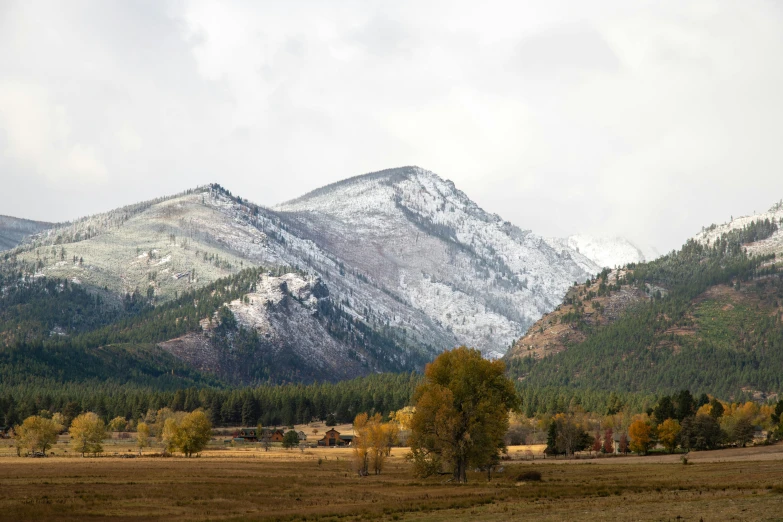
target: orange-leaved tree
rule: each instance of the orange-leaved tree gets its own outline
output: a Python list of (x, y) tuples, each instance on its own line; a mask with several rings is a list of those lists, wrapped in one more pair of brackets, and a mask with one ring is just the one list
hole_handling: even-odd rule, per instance
[(647, 453), (652, 443), (652, 429), (648, 421), (642, 419), (638, 419), (631, 423), (629, 430), (630, 439), (629, 448), (633, 451), (643, 455)]

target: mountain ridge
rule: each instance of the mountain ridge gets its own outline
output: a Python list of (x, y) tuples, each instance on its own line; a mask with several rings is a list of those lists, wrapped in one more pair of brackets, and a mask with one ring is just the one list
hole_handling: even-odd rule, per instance
[[(49, 278), (97, 289), (119, 305), (123, 295), (155, 307), (174, 301), (222, 278), (234, 277), (251, 267), (267, 267), (242, 293), (223, 304), (236, 317), (239, 330), (215, 345), (213, 325), (221, 323), (216, 310), (198, 319), (206, 329), (164, 339), (157, 345), (202, 371), (219, 363), (221, 372), (233, 372), (246, 381), (260, 378), (243, 372), (250, 364), (244, 332), (255, 332), (255, 356), (264, 362), (257, 370), (268, 377), (278, 360), (297, 360), (309, 379), (345, 378), (377, 370), (418, 366), (441, 350), (463, 344), (478, 347), (490, 358), (499, 357), (541, 315), (555, 306), (573, 280), (585, 280), (600, 268), (587, 257), (567, 247), (553, 248), (546, 239), (483, 210), (452, 182), (420, 167), (401, 167), (352, 177), (320, 188), (274, 207), (263, 207), (213, 184), (129, 205), (40, 232), (2, 256), (18, 272), (37, 278)], [(295, 288), (325, 288), (324, 297), (295, 293)], [(297, 375), (292, 363), (284, 363), (285, 375)], [(290, 328), (294, 316), (306, 327)], [(270, 281), (275, 283), (260, 295), (257, 290)]]
[[(674, 251), (651, 262), (630, 264), (618, 270), (605, 270), (590, 282), (572, 287), (561, 305), (538, 321), (504, 357), (523, 386), (559, 386), (620, 391), (646, 391), (669, 392), (684, 388), (696, 389), (728, 397), (772, 397), (783, 391), (780, 370), (783, 366), (783, 273), (780, 261), (783, 256), (783, 243), (774, 240), (780, 237), (780, 221), (759, 215), (725, 226), (716, 234), (689, 239), (679, 251)], [(716, 226), (704, 228), (706, 232), (714, 232)]]
[(0, 215), (0, 252), (11, 249), (23, 242), (30, 236), (39, 232), (56, 226), (56, 223), (43, 222), (3, 215)]

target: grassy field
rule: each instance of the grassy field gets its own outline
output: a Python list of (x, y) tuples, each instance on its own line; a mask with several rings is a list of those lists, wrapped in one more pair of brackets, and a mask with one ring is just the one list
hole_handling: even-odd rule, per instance
[[(73, 520), (96, 519), (129, 520), (165, 519), (170, 520), (356, 520), (378, 518), (394, 520), (507, 520), (512, 519), (561, 520), (571, 518), (582, 520), (783, 520), (783, 446), (691, 453), (691, 464), (683, 465), (676, 456), (612, 458), (571, 461), (536, 460), (504, 462), (504, 470), (487, 483), (484, 473), (470, 473), (468, 485), (444, 484), (444, 476), (423, 480), (413, 477), (404, 459), (405, 449), (395, 449), (382, 475), (360, 478), (353, 472), (349, 450), (324, 448), (301, 450), (214, 447), (197, 459), (146, 457), (130, 459), (108, 456), (84, 459), (72, 456), (29, 459), (12, 457), (5, 443), (0, 461), (0, 520)], [(520, 474), (531, 469), (541, 473), (542, 481), (518, 481)], [(527, 448), (512, 448), (512, 455), (525, 455)], [(107, 451), (120, 450), (121, 444), (109, 445)]]

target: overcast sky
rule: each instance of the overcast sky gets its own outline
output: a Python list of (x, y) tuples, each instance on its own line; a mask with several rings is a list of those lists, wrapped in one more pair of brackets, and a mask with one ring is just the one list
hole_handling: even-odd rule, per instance
[(783, 4), (778, 1), (568, 2), (282, 1), (268, 2), (0, 1), (0, 214), (54, 221), (70, 219), (214, 181), (255, 202), (270, 206), (345, 177), (397, 166), (418, 165), (451, 180), (485, 209), (539, 234), (564, 236), (575, 233), (622, 235), (663, 252), (678, 246), (703, 225), (766, 209), (783, 194)]

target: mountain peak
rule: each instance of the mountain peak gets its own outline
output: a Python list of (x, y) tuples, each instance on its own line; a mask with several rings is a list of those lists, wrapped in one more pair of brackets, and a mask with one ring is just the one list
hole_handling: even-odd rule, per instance
[(440, 179), (436, 174), (416, 166), (403, 166), (359, 175), (348, 178), (320, 187), (291, 200), (281, 203), (275, 207), (283, 208), (297, 205), (309, 200), (320, 197), (347, 187), (368, 182), (378, 182), (392, 184), (406, 180), (416, 175), (426, 175), (433, 176)]

